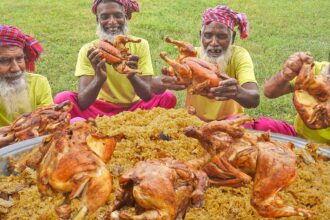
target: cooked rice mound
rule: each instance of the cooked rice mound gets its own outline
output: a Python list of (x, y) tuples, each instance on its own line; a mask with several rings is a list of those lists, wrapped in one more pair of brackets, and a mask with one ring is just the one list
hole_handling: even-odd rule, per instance
[[(184, 136), (184, 129), (189, 126), (200, 126), (205, 123), (194, 116), (190, 115), (183, 109), (174, 109), (168, 110), (156, 108), (150, 111), (140, 110), (133, 112), (124, 112), (112, 117), (100, 117), (96, 119), (97, 125), (100, 132), (110, 135), (124, 135), (123, 139), (117, 143), (114, 153), (108, 167), (113, 177), (114, 190), (118, 188), (118, 178), (121, 173), (141, 160), (171, 156), (181, 160), (189, 160), (202, 156), (204, 152), (197, 140)], [(298, 169), (298, 177), (294, 183), (278, 194), (283, 198), (284, 203), (311, 210), (314, 215), (313, 219), (330, 219), (330, 162), (319, 161), (315, 164), (308, 165), (299, 160)], [(58, 219), (54, 208), (63, 203), (64, 197), (61, 193), (49, 192), (49, 196), (40, 196), (34, 178), (36, 173), (29, 169), (18, 176), (0, 176), (0, 192), (6, 192), (11, 194), (15, 204), (7, 214), (0, 215), (0, 219)], [(209, 188), (205, 194), (205, 202), (202, 208), (193, 208), (188, 211), (185, 219), (206, 219), (210, 220), (221, 219), (262, 219), (252, 207), (250, 201), (252, 190), (252, 183), (246, 186), (238, 188), (225, 187)], [(100, 219), (108, 206), (104, 206), (94, 213), (89, 215), (87, 219)], [(75, 199), (71, 205), (73, 213), (78, 210), (79, 201)], [(109, 199), (109, 205), (114, 199), (114, 192)], [(298, 217), (290, 217), (286, 219), (302, 219)]]

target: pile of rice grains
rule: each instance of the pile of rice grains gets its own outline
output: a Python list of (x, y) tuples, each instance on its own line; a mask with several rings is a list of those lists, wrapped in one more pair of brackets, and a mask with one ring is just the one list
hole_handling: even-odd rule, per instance
[[(150, 111), (138, 110), (134, 112), (125, 112), (113, 117), (101, 117), (96, 120), (100, 132), (110, 135), (124, 134), (124, 138), (118, 142), (112, 158), (107, 166), (113, 176), (114, 190), (118, 188), (118, 177), (125, 169), (132, 167), (137, 161), (172, 155), (181, 160), (188, 160), (202, 156), (204, 152), (197, 140), (184, 136), (184, 129), (189, 126), (200, 126), (204, 123), (194, 116), (190, 115), (183, 109), (176, 109), (168, 110), (157, 108)], [(284, 203), (311, 210), (314, 215), (314, 219), (330, 219), (330, 162), (320, 161), (307, 165), (299, 159), (298, 168), (298, 177), (294, 183), (278, 194), (283, 198)], [(65, 197), (60, 193), (50, 192), (49, 196), (40, 197), (35, 180), (35, 171), (27, 169), (18, 176), (0, 176), (0, 192), (11, 192), (14, 206), (8, 209), (6, 214), (0, 214), (0, 219), (58, 219), (54, 209), (63, 202)], [(250, 201), (252, 190), (252, 184), (240, 188), (222, 187), (215, 188), (211, 187), (206, 191), (204, 204), (202, 208), (193, 208), (188, 211), (185, 219), (262, 219), (252, 207)], [(99, 219), (107, 207), (100, 207), (97, 212), (88, 215), (87, 219)], [(71, 204), (73, 211), (78, 209), (79, 201), (74, 199)], [(114, 199), (114, 192), (109, 199), (109, 205)], [(296, 219), (300, 217), (290, 217), (286, 219)]]

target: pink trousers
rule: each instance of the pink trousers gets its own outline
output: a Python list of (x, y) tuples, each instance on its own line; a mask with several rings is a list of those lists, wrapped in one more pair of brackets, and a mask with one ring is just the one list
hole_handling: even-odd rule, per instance
[(130, 107), (121, 107), (111, 103), (100, 100), (96, 100), (90, 107), (82, 111), (79, 107), (77, 101), (78, 93), (76, 92), (65, 91), (57, 94), (54, 99), (54, 102), (57, 104), (67, 100), (70, 100), (73, 106), (71, 113), (71, 118), (73, 119), (78, 117), (86, 119), (91, 118), (95, 118), (98, 116), (104, 116), (102, 115), (110, 116), (115, 115), (123, 111), (135, 111), (136, 109), (140, 109), (149, 110), (155, 107), (170, 108), (174, 108), (176, 104), (176, 96), (170, 91), (166, 90), (164, 93), (153, 96), (151, 100), (147, 101), (140, 100), (135, 103)]
[[(276, 120), (271, 118), (265, 117), (261, 117), (257, 119), (254, 119), (254, 122), (250, 124), (245, 124), (243, 125), (245, 128), (258, 130), (263, 131), (270, 131), (270, 132), (283, 134), (291, 136), (297, 136), (297, 134), (293, 126), (284, 121)], [(233, 119), (239, 117), (239, 115), (233, 115), (226, 118), (227, 119)]]

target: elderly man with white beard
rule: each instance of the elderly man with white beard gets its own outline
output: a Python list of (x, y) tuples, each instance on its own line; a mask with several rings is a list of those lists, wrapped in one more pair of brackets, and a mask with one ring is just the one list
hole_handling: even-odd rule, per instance
[[(186, 105), (193, 106), (196, 110), (197, 116), (206, 121), (224, 119), (230, 116), (243, 113), (243, 107), (248, 108), (254, 108), (258, 106), (259, 102), (259, 96), (257, 83), (255, 78), (252, 60), (247, 50), (239, 46), (233, 44), (235, 37), (234, 27), (238, 25), (242, 39), (246, 39), (248, 35), (247, 31), (248, 27), (247, 20), (245, 14), (237, 13), (226, 6), (216, 6), (218, 7), (208, 9), (204, 12), (202, 26), (200, 33), (201, 47), (197, 49), (199, 57), (204, 60), (217, 65), (221, 72), (226, 73), (230, 78), (219, 83), (219, 86), (211, 89), (209, 94), (199, 95), (195, 95), (187, 94)], [(185, 89), (184, 86), (175, 84), (175, 79), (164, 74), (159, 77), (154, 79), (153, 88), (156, 92), (162, 92), (164, 88), (178, 90)]]
[(11, 124), (18, 116), (24, 113), (32, 111), (41, 106), (52, 104), (53, 102), (50, 85), (46, 77), (32, 73), (35, 69), (35, 61), (43, 51), (42, 47), (39, 44), (34, 38), (24, 33), (15, 27), (0, 24), (0, 104), (0, 127)]
[[(240, 32), (240, 36), (244, 41), (248, 36), (248, 22), (245, 14), (236, 12), (224, 5), (219, 5), (214, 8), (210, 8), (204, 11), (202, 22), (202, 27), (200, 33), (201, 47), (197, 48), (198, 57), (204, 60), (217, 65), (219, 69), (222, 73), (227, 74), (229, 79), (221, 80), (218, 87), (211, 88), (209, 93), (200, 95), (187, 94), (186, 101), (186, 106), (190, 108), (193, 107), (195, 114), (202, 120), (207, 121), (229, 119), (237, 117), (244, 113), (244, 108), (256, 108), (259, 104), (259, 95), (257, 83), (255, 78), (253, 62), (247, 50), (242, 47), (233, 44), (236, 33), (234, 29), (237, 25)], [(262, 117), (258, 119), (255, 119), (253, 124), (246, 124), (245, 127), (258, 130), (269, 130), (273, 132), (291, 135), (296, 134), (292, 126), (285, 122), (274, 120), (266, 117)], [(155, 93), (162, 93), (165, 89), (178, 90), (182, 90), (187, 88), (185, 86), (176, 84), (176, 78), (167, 75), (165, 71), (162, 75), (153, 79), (152, 88)]]
[[(73, 118), (81, 120), (105, 115), (110, 116), (117, 114), (123, 111), (133, 111), (137, 109), (150, 109), (154, 107), (173, 108), (176, 104), (176, 98), (171, 91), (165, 91), (161, 94), (153, 95), (151, 89), (151, 82), (153, 70), (148, 42), (140, 37), (141, 43), (129, 43), (126, 45), (132, 55), (127, 66), (141, 71), (142, 75), (134, 74), (128, 76), (119, 73), (110, 65), (105, 63), (105, 59), (101, 59), (100, 50), (94, 47), (95, 43), (99, 40), (106, 40), (111, 41), (118, 35), (128, 35), (128, 29), (127, 23), (131, 18), (132, 12), (138, 12), (139, 8), (138, 3), (134, 0), (94, 0), (92, 7), (92, 12), (96, 15), (97, 27), (96, 33), (99, 39), (93, 41), (83, 46), (79, 53), (76, 67), (75, 76), (79, 77), (79, 93), (66, 91), (58, 94), (54, 99), (55, 103), (60, 103), (66, 100), (70, 100), (73, 104), (73, 108), (71, 114)], [(135, 36), (129, 36), (137, 39)]]

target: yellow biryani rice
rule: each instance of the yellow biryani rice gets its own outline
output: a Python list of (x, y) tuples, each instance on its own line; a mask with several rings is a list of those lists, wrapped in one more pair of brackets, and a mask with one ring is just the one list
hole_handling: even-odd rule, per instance
[[(176, 109), (168, 110), (157, 108), (150, 111), (139, 110), (134, 112), (125, 112), (113, 117), (101, 117), (96, 119), (99, 130), (104, 134), (115, 135), (125, 134), (125, 138), (118, 142), (111, 160), (107, 165), (113, 177), (114, 190), (118, 188), (118, 177), (125, 170), (133, 166), (137, 161), (171, 155), (181, 160), (190, 160), (203, 155), (204, 151), (197, 141), (184, 135), (184, 129), (189, 126), (200, 126), (204, 123), (194, 116), (188, 115), (184, 109)], [(330, 162), (319, 161), (315, 164), (307, 165), (299, 160), (298, 167), (298, 177), (292, 185), (278, 194), (283, 198), (284, 203), (311, 210), (314, 214), (313, 219), (330, 219)], [(0, 176), (0, 192), (11, 192), (15, 205), (9, 209), (7, 214), (0, 215), (0, 219), (58, 219), (54, 209), (64, 201), (65, 197), (60, 193), (50, 191), (48, 196), (40, 196), (35, 181), (35, 172), (27, 168), (21, 175), (8, 177)], [(208, 189), (205, 194), (205, 202), (202, 208), (193, 208), (188, 211), (185, 219), (206, 219), (210, 220), (223, 219), (262, 219), (250, 205), (250, 198), (252, 190), (252, 184), (240, 188), (222, 187)], [(95, 213), (88, 215), (87, 219), (100, 219), (107, 206), (103, 206)], [(80, 200), (74, 199), (71, 205), (73, 213), (78, 210)], [(114, 192), (109, 199), (109, 205), (114, 199)], [(298, 217), (290, 217), (286, 219), (302, 219)]]

